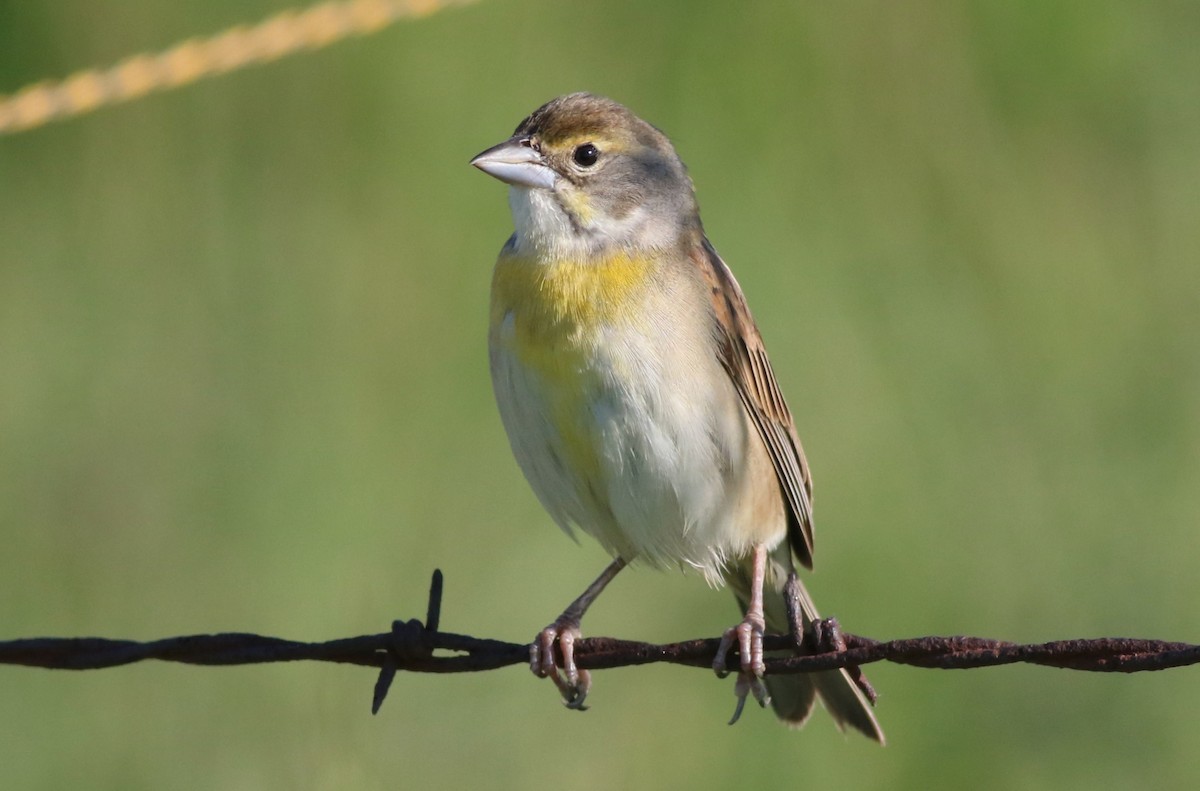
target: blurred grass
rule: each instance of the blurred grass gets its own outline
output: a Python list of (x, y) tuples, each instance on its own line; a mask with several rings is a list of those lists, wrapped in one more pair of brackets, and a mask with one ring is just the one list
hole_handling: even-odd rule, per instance
[[(0, 141), (0, 638), (41, 634), (153, 637), (207, 630), (248, 630), (312, 640), (354, 634), (422, 613), (430, 568), (447, 571), (446, 629), (521, 640), (548, 621), (606, 561), (591, 542), (577, 548), (550, 525), (512, 463), (490, 398), (484, 344), (489, 266), (510, 227), (502, 188), (464, 164), (546, 98), (584, 88), (619, 98), (672, 135), (696, 182), (709, 234), (743, 281), (815, 468), (819, 557), (813, 592), (850, 630), (879, 637), (961, 632), (1022, 640), (1125, 634), (1195, 641), (1200, 464), (1200, 63), (1198, 6), (1181, 2), (864, 3), (851, 5), (569, 4), (493, 0), (322, 51)], [(521, 669), (457, 678), (401, 678), (380, 717), (368, 717), (371, 677), (356, 669), (299, 666), (209, 670), (148, 665), (82, 675), (6, 669), (0, 732), (0, 786), (16, 788), (379, 788), (410, 784), (501, 787), (551, 780), (562, 788), (791, 783), (916, 788), (1185, 787), (1198, 781), (1188, 725), (1200, 700), (1190, 670), (1121, 678), (1017, 668), (957, 675), (879, 666), (871, 671), (891, 745), (883, 751), (837, 734), (822, 713), (799, 735), (759, 714), (726, 729), (732, 695), (706, 675), (652, 667), (601, 673), (588, 715), (568, 714)], [(0, 91), (264, 17), (288, 2), (189, 4), (66, 0), (52, 5), (0, 3)], [(588, 632), (662, 640), (716, 633), (734, 615), (731, 601), (692, 579), (641, 571), (620, 580), (589, 617)]]

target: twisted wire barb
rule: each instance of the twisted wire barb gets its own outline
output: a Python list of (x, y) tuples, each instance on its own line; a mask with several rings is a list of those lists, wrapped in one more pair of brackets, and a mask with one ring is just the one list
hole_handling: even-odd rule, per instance
[[(305, 660), (352, 664), (380, 668), (373, 696), (373, 712), (379, 709), (397, 672), (456, 673), (490, 670), (529, 662), (529, 645), (443, 632), (439, 630), (442, 587), (442, 572), (434, 571), (425, 621), (395, 621), (391, 632), (313, 643), (240, 633), (183, 636), (144, 642), (98, 638), (38, 638), (0, 641), (0, 664), (71, 670), (103, 669), (151, 659), (199, 665), (238, 665)], [(976, 637), (927, 637), (881, 641), (843, 633), (844, 649), (766, 659), (768, 674), (811, 672), (864, 665), (884, 661), (925, 668), (968, 669), (1022, 663), (1085, 671), (1127, 673), (1167, 669), (1200, 663), (1200, 645), (1134, 638), (1106, 638), (1065, 640), (1036, 644), (1021, 644)], [(711, 637), (659, 645), (595, 636), (575, 642), (575, 661), (581, 669), (605, 669), (663, 662), (710, 669), (721, 639)], [(796, 650), (791, 636), (768, 636), (764, 641), (765, 650)]]
[(108, 105), (134, 100), (149, 94), (177, 88), (205, 78), (272, 61), (302, 51), (319, 49), (349, 37), (373, 34), (401, 19), (423, 17), (449, 6), (464, 5), (475, 0), (341, 0), (317, 4), (301, 10), (287, 9), (253, 26), (235, 26), (211, 37), (189, 39), (156, 54), (141, 53), (128, 58), (110, 68), (82, 70), (60, 81), (44, 81), (24, 87), (9, 97), (0, 96), (0, 135), (28, 130), (53, 121), (81, 115)]

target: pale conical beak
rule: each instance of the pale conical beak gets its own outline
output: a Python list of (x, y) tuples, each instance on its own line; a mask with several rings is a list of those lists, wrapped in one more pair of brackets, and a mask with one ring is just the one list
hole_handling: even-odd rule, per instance
[(545, 164), (541, 154), (528, 144), (528, 140), (523, 138), (513, 138), (482, 152), (473, 158), (469, 163), (484, 172), (510, 185), (538, 189), (552, 189), (557, 179), (556, 173)]

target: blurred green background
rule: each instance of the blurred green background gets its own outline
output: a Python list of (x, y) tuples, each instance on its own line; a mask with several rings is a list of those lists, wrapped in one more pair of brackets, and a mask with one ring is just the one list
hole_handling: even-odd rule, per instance
[[(748, 293), (815, 471), (818, 537), (814, 597), (850, 631), (880, 638), (962, 633), (1025, 641), (1112, 635), (1199, 641), (1200, 456), (1200, 5), (1189, 2), (662, 3), (486, 1), (324, 50), (0, 140), (0, 637), (95, 635), (144, 639), (206, 631), (251, 631), (313, 641), (384, 630), (392, 618), (421, 617), (431, 569), (447, 573), (443, 626), (453, 631), (525, 641), (560, 611), (608, 560), (594, 543), (572, 544), (545, 517), (513, 462), (489, 393), (485, 342), (490, 265), (511, 228), (503, 187), (465, 164), (547, 98), (581, 88), (614, 96), (668, 132), (692, 170), (709, 233)], [(638, 788), (719, 786), (932, 788), (1195, 787), (1200, 678), (1195, 670), (1108, 677), (1021, 666), (961, 673), (873, 666), (888, 748), (838, 734), (823, 711), (799, 734), (755, 710), (729, 729), (733, 684), (693, 670), (647, 667), (599, 673), (588, 714), (568, 712), (523, 668), (454, 677), (401, 676), (379, 717), (368, 715), (373, 674), (356, 668), (311, 665), (210, 669), (151, 664), (80, 674), (0, 667), (0, 788), (189, 789), (468, 787)], [(290, 5), (280, 0), (0, 2), (0, 92), (260, 18)], [(645, 571), (623, 574), (587, 618), (585, 632), (660, 641), (716, 634), (736, 617), (731, 599), (694, 577)]]

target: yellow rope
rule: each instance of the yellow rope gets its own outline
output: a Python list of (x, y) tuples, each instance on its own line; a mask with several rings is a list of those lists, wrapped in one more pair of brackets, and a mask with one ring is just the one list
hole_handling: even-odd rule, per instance
[(158, 54), (137, 54), (108, 69), (87, 69), (59, 81), (45, 81), (25, 87), (8, 97), (0, 96), (0, 135), (36, 128), (49, 122), (81, 115), (107, 105), (130, 101), (151, 93), (176, 88), (204, 78), (275, 60), (300, 51), (322, 48), (348, 37), (371, 34), (401, 19), (426, 16), (448, 6), (466, 4), (475, 0), (343, 0), (321, 3), (302, 10), (285, 10), (255, 25), (233, 27), (209, 38), (186, 40)]

